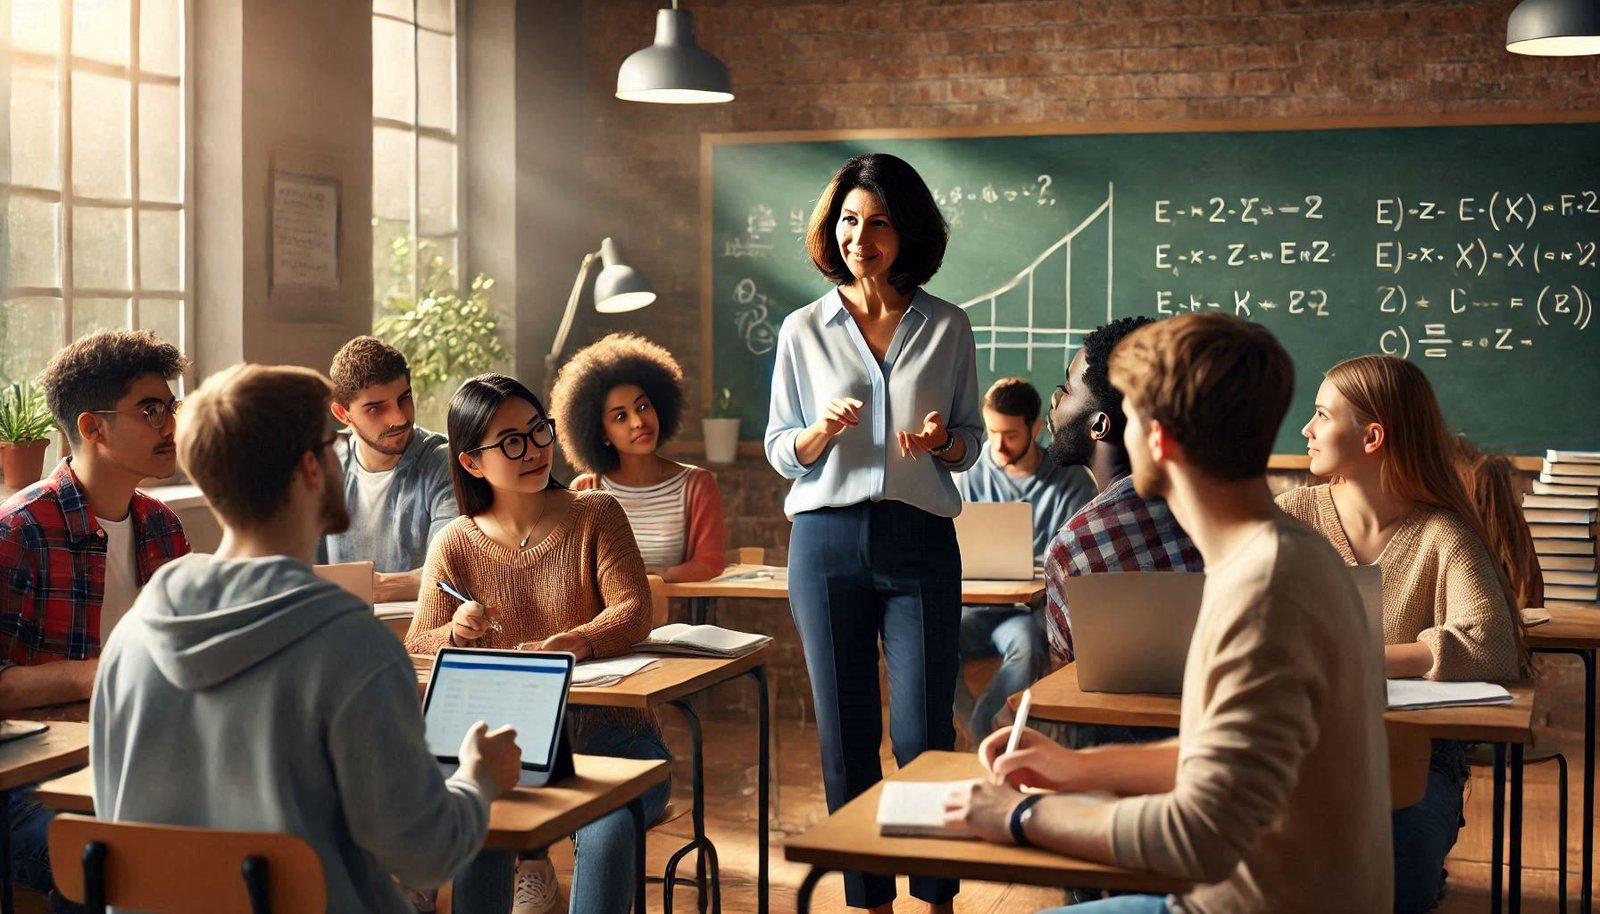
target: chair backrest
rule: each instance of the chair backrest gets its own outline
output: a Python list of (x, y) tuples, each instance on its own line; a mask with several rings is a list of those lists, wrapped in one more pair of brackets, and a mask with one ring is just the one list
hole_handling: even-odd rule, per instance
[(739, 547), (727, 550), (725, 561), (729, 564), (761, 565), (765, 564), (765, 551), (763, 547)]
[[(72, 901), (171, 914), (228, 914), (232, 912), (320, 914), (326, 910), (326, 887), (321, 861), (308, 843), (296, 836), (278, 833), (227, 831), (187, 827), (110, 822), (65, 813), (54, 818), (49, 829), (49, 846), (57, 889)], [(98, 914), (104, 907), (89, 907), (90, 914)]]
[(670, 613), (669, 599), (664, 590), (665, 582), (661, 576), (651, 574), (647, 576), (651, 601), (651, 611), (652, 629), (668, 624)]
[(1398, 810), (1420, 802), (1426, 790), (1433, 744), (1426, 731), (1414, 725), (1386, 720), (1390, 766), (1391, 807)]
[(374, 604), (374, 563), (369, 561), (318, 565), (314, 566), (315, 573), (321, 578), (337, 585), (362, 599), (370, 606)]

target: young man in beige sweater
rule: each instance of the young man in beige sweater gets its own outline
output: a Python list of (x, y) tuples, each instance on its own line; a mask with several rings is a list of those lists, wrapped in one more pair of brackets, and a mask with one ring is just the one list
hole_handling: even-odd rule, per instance
[[(994, 734), (979, 750), (995, 781), (966, 784), (947, 800), (947, 819), (967, 823), (989, 841), (1029, 843), (1074, 856), (1192, 881), (1195, 889), (1181, 896), (1125, 896), (1073, 907), (1074, 914), (1357, 911), (1383, 910), (1392, 903), (1388, 760), (1383, 727), (1383, 671), (1353, 583), (1325, 539), (1277, 510), (1263, 474), (1292, 390), (1292, 363), (1280, 344), (1263, 327), (1223, 315), (1192, 314), (1150, 325), (1127, 338), (1111, 356), (1111, 381), (1125, 395), (1126, 439), (1140, 496), (1164, 498), (1205, 559), (1208, 583), (1186, 664), (1179, 738), (1164, 743), (1068, 751), (1030, 729), (1014, 752), (1004, 753), (1009, 727)], [(1120, 795), (1113, 803), (1072, 794), (1090, 789)], [(1064, 792), (1022, 795), (1022, 784)]]

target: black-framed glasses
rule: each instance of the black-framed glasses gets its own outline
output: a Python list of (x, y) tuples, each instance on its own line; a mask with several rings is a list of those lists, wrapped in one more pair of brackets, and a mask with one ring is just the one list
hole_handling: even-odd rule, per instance
[(87, 410), (93, 414), (108, 414), (141, 413), (150, 426), (159, 429), (164, 427), (169, 416), (175, 417), (180, 411), (183, 401), (179, 399), (174, 399), (169, 402), (153, 402), (131, 408), (118, 410), (114, 409), (106, 410)]
[(492, 448), (498, 448), (508, 460), (521, 460), (526, 454), (529, 446), (541, 448), (550, 446), (555, 441), (555, 423), (553, 419), (546, 418), (535, 423), (528, 431), (508, 434), (494, 443), (467, 449), (466, 453), (473, 454)]

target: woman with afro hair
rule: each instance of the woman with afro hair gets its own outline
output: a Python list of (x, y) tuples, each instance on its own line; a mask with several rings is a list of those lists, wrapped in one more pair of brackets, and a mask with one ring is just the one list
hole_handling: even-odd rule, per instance
[(567, 456), (582, 473), (573, 483), (575, 490), (599, 489), (612, 495), (626, 512), (649, 573), (671, 582), (704, 581), (721, 574), (725, 566), (726, 535), (722, 499), (713, 474), (702, 468), (680, 463), (659, 454), (658, 449), (679, 431), (683, 405), (682, 369), (666, 348), (634, 334), (613, 333), (579, 351), (560, 369), (553, 388), (552, 405)]

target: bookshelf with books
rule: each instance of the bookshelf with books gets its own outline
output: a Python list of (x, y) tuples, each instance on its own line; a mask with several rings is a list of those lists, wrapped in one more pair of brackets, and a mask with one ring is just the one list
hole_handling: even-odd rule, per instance
[(1544, 578), (1546, 607), (1600, 610), (1600, 554), (1597, 548), (1597, 519), (1600, 515), (1600, 451), (1572, 451), (1548, 450), (1539, 475), (1523, 500), (1524, 515), (1534, 539), (1539, 564)]

